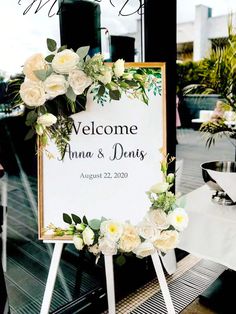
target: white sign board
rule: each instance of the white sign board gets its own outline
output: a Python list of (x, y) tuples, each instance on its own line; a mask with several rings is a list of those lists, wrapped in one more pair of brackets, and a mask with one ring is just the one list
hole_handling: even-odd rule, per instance
[(73, 115), (74, 124), (70, 142), (66, 147), (64, 159), (62, 161), (55, 145), (51, 143), (48, 149), (54, 155), (55, 159), (48, 159), (46, 155), (41, 156), (39, 164), (39, 188), (40, 238), (44, 238), (42, 230), (51, 223), (59, 227), (64, 227), (63, 213), (73, 213), (81, 217), (86, 216), (88, 220), (103, 217), (120, 221), (129, 221), (134, 224), (142, 220), (150, 205), (149, 200), (145, 192), (157, 182), (162, 180), (160, 168), (160, 162), (163, 157), (162, 153), (166, 146), (166, 136), (165, 132), (166, 122), (164, 91), (164, 87), (162, 83), (162, 94), (154, 95), (153, 91), (147, 92), (149, 99), (148, 105), (137, 99), (130, 99), (124, 94), (119, 101), (113, 100), (102, 105), (93, 100), (91, 93), (87, 101), (86, 110)]

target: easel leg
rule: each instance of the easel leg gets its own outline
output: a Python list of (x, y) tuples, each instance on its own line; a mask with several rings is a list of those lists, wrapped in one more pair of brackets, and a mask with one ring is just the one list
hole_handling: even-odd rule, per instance
[(160, 260), (160, 258), (157, 252), (155, 252), (155, 253), (151, 255), (154, 266), (160, 286), (163, 296), (166, 306), (168, 313), (169, 314), (175, 314), (175, 312), (174, 308), (170, 294), (166, 280), (163, 270)]
[(55, 283), (56, 278), (60, 260), (64, 243), (62, 242), (55, 243), (49, 271), (45, 290), (42, 304), (40, 314), (48, 314), (49, 312), (51, 301)]
[(2, 197), (3, 217), (2, 234), (2, 266), (5, 273), (7, 269), (7, 182), (2, 181), (2, 189), (1, 193)]
[(108, 310), (109, 314), (115, 314), (116, 311), (115, 306), (115, 296), (114, 277), (113, 262), (113, 258), (112, 256), (104, 255), (105, 265), (106, 281), (106, 285), (108, 300)]

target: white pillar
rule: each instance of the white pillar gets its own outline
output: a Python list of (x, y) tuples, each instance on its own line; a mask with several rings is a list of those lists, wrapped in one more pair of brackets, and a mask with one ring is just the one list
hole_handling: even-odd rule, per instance
[(207, 56), (211, 47), (211, 43), (209, 39), (208, 38), (208, 19), (211, 17), (212, 13), (212, 9), (203, 5), (197, 5), (196, 8), (195, 12), (194, 33), (193, 55), (194, 62), (195, 61), (197, 61)]

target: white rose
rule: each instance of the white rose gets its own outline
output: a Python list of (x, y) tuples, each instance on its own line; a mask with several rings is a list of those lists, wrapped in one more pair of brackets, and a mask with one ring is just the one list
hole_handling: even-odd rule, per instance
[(167, 231), (162, 231), (160, 235), (160, 238), (158, 239), (153, 243), (156, 248), (164, 252), (166, 252), (169, 250), (174, 249), (177, 245), (179, 238), (179, 233), (175, 230), (165, 230)]
[(38, 117), (37, 122), (39, 124), (43, 126), (48, 127), (57, 122), (57, 119), (53, 114), (49, 113), (45, 113), (47, 114), (44, 114)]
[(114, 64), (113, 70), (115, 75), (118, 77), (122, 76), (124, 73), (124, 68), (125, 70), (124, 65), (125, 61), (122, 59), (118, 59)]
[(92, 245), (94, 241), (94, 234), (93, 230), (89, 227), (87, 226), (83, 232), (82, 234), (84, 243), (89, 246), (90, 245)]
[(149, 242), (149, 241), (145, 241), (143, 242), (133, 251), (136, 255), (137, 257), (142, 258), (149, 256), (155, 253), (156, 250), (152, 243)]
[(101, 234), (110, 239), (113, 241), (115, 241), (119, 240), (122, 234), (123, 230), (123, 226), (122, 224), (112, 220), (102, 221), (100, 228)]
[(117, 243), (105, 237), (99, 239), (99, 250), (105, 255), (113, 255), (117, 254)]
[(161, 209), (154, 209), (149, 211), (146, 216), (146, 219), (157, 226), (157, 228), (163, 230), (163, 229), (167, 229), (169, 227), (169, 223), (167, 219), (167, 214)]
[(167, 191), (169, 187), (169, 183), (165, 182), (160, 182), (162, 183), (158, 183), (154, 185), (150, 188), (150, 191), (154, 193), (159, 194), (163, 193)]
[(140, 236), (146, 240), (149, 240), (151, 242), (155, 241), (160, 235), (160, 230), (152, 223), (148, 221), (142, 221), (139, 225), (138, 223), (137, 229)]
[(103, 74), (98, 76), (98, 80), (100, 81), (105, 85), (111, 82), (112, 78), (112, 75), (111, 70), (107, 69), (109, 70), (106, 70)]
[(89, 246), (88, 249), (89, 252), (95, 255), (98, 255), (100, 252), (99, 245), (97, 244), (92, 245), (94, 246)]
[(80, 59), (78, 55), (74, 52), (72, 50), (66, 49), (62, 51), (58, 53), (57, 53), (53, 59), (52, 63), (52, 67), (54, 71), (60, 74), (67, 74), (74, 69), (75, 69)]
[(92, 80), (81, 70), (75, 69), (69, 73), (68, 81), (73, 90), (76, 95), (78, 95), (82, 94), (87, 87), (92, 84)]
[(82, 250), (84, 246), (83, 239), (79, 236), (75, 235), (73, 238), (73, 241), (75, 246), (77, 250)]
[(125, 252), (130, 252), (134, 250), (141, 242), (140, 238), (137, 231), (135, 227), (129, 224), (125, 224), (123, 233), (120, 239), (119, 246), (120, 249)]
[(26, 78), (34, 81), (38, 81), (39, 79), (35, 76), (34, 71), (41, 70), (46, 70), (47, 68), (47, 64), (45, 60), (43, 55), (39, 53), (33, 55), (26, 60), (24, 64), (23, 73), (25, 74)]
[(181, 231), (182, 231), (187, 227), (188, 223), (188, 216), (186, 212), (183, 208), (175, 208), (173, 211), (169, 212), (167, 219), (168, 219), (169, 224), (173, 226), (176, 230)]
[(21, 84), (20, 90), (20, 94), (21, 98), (26, 105), (30, 107), (37, 107), (43, 105), (46, 101), (46, 95), (43, 86), (42, 82), (37, 82), (29, 80), (30, 81), (25, 81), (25, 82)]
[(50, 99), (57, 97), (58, 95), (62, 95), (65, 94), (69, 85), (69, 83), (68, 83), (63, 75), (53, 74), (52, 74), (43, 82), (45, 91), (47, 94), (48, 98), (52, 98)]

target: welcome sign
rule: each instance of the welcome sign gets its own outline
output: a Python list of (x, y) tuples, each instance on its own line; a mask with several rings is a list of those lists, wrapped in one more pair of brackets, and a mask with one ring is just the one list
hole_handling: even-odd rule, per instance
[(84, 215), (89, 219), (99, 218), (103, 217), (120, 221), (129, 221), (134, 224), (142, 220), (150, 205), (146, 192), (152, 185), (161, 180), (160, 162), (166, 150), (166, 119), (165, 96), (165, 78), (164, 63), (143, 63), (141, 64), (128, 64), (133, 67), (154, 68), (161, 72), (160, 92), (146, 91), (149, 100), (147, 105), (137, 99), (131, 99), (124, 95), (118, 100), (113, 100), (102, 105), (93, 100), (93, 95), (89, 94), (85, 111), (72, 115), (73, 121), (73, 130), (70, 141), (65, 148), (63, 161), (55, 145), (52, 141), (47, 149), (55, 156), (49, 160), (45, 153), (39, 156), (39, 237), (46, 240), (50, 236), (44, 236), (43, 231), (50, 223), (63, 228), (63, 213), (73, 213), (81, 217)]

